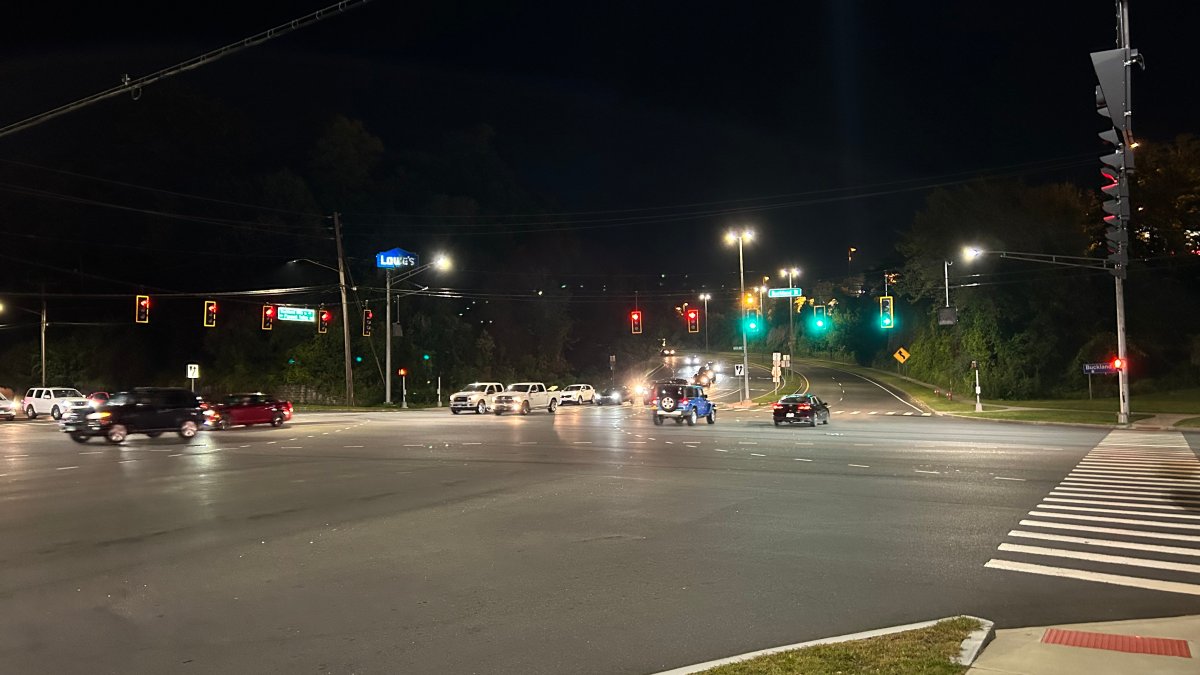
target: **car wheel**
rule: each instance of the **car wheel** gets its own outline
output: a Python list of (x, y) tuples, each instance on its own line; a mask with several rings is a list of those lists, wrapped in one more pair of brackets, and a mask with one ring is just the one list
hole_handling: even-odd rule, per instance
[(663, 417), (656, 414), (653, 415), (654, 423), (656, 425), (660, 425), (660, 427), (663, 423)]
[(503, 412), (502, 410), (498, 409), (494, 411), (494, 414), (497, 416), (501, 416)]
[(777, 419), (775, 420), (774, 421), (774, 426), (778, 427), (779, 426), (781, 425), (781, 421)]
[(486, 403), (482, 400), (477, 403), (476, 410), (477, 414), (481, 415), (486, 413), (487, 409)]
[(271, 426), (275, 428), (282, 427), (285, 421), (283, 415), (277, 415), (271, 419)]
[(459, 410), (455, 408), (451, 408), (450, 410), (453, 415), (458, 415), (460, 411)]
[(555, 413), (557, 408), (558, 404), (557, 400), (552, 399), (549, 404), (547, 409), (548, 413), (553, 414)]
[(57, 406), (52, 407), (50, 414), (55, 421), (61, 419), (62, 415), (60, 410)]
[(198, 430), (197, 424), (192, 420), (185, 420), (180, 426), (177, 432), (180, 437), (187, 439), (193, 438), (196, 434)]
[(528, 415), (531, 409), (528, 401), (523, 401), (520, 413), (523, 415)]
[(119, 424), (114, 424), (109, 429), (106, 435), (106, 439), (111, 443), (118, 444), (122, 442), (127, 438), (128, 432), (126, 426)]
[(713, 408), (707, 416), (706, 419), (708, 424), (715, 424), (716, 418), (715, 408)]
[(25, 410), (26, 415), (28, 419), (37, 419), (37, 414), (34, 408), (30, 404)]
[(70, 438), (74, 441), (78, 443), (86, 443), (90, 437), (86, 434), (81, 432), (74, 432), (70, 434)]
[(693, 409), (689, 414), (686, 420), (688, 426), (695, 426), (697, 419), (697, 412)]
[(156, 438), (161, 436), (162, 435), (162, 431), (151, 431), (146, 433), (146, 435), (151, 438)]
[(597, 400), (595, 396), (593, 396), (590, 401), (590, 402), (592, 405), (596, 405), (597, 404)]

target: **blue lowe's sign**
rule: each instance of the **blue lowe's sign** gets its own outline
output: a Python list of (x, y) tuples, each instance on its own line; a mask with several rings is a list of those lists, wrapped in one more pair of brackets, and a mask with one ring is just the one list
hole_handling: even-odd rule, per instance
[(399, 248), (395, 248), (388, 251), (377, 253), (376, 262), (378, 268), (391, 269), (410, 267), (414, 268), (418, 265), (419, 257), (414, 253), (409, 252)]

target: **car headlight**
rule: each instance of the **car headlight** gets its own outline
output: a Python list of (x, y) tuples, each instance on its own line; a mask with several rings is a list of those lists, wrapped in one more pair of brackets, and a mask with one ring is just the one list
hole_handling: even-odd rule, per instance
[(111, 416), (111, 413), (107, 411), (101, 412), (93, 412), (86, 415), (86, 419), (93, 420), (100, 420), (105, 419)]

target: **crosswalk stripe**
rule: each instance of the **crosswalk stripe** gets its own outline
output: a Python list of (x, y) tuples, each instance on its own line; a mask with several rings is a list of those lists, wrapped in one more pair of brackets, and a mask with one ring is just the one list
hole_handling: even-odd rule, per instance
[[(1174, 518), (1200, 520), (1200, 515), (1163, 513), (1146, 511), (1138, 511), (1119, 509), (1098, 508), (1066, 505), (1058, 504), (1044, 504), (1039, 504), (1039, 508), (1058, 510), (1078, 511), (1096, 513), (1105, 513), (1129, 515), (1149, 516)], [(1160, 506), (1134, 505), (1144, 508), (1171, 508), (1168, 506)]]
[(1021, 520), (1018, 524), (1026, 526), (1077, 531), (1115, 534), (1157, 539), (1166, 539), (1170, 540), (1200, 542), (1200, 536), (1169, 533), (1149, 532), (1119, 528), (1113, 528), (1029, 520)]
[(1150, 559), (1138, 558), (1064, 549), (1060, 549), (1004, 543), (999, 546), (999, 550), (1014, 552), (1108, 563), (1200, 574), (1200, 565), (1189, 563), (1180, 563)]
[(1007, 534), (1012, 537), (1043, 540), (1119, 549), (1187, 556), (1200, 557), (1200, 549), (1195, 549), (1182, 547), (1111, 540), (1080, 537), (1047, 533), (1013, 530)]
[[(1187, 507), (1166, 503), (1161, 503), (1157, 504), (1151, 503), (1141, 503), (1122, 501), (1106, 501), (1098, 499), (1070, 499), (1054, 497), (1046, 497), (1044, 501), (1069, 504), (1073, 503), (1112, 506), (1121, 506), (1145, 508), (1176, 510), (1185, 510)], [(1167, 502), (1172, 500), (1161, 499), (1157, 501)], [(1199, 519), (1200, 516), (1193, 516)]]
[(1183, 478), (1139, 476), (1115, 473), (1083, 473), (1073, 470), (1069, 475), (1074, 478), (1104, 480), (1114, 480), (1136, 484), (1141, 484), (1194, 485), (1200, 488), (1200, 480)]
[(1161, 527), (1179, 529), (1200, 530), (1200, 525), (1184, 523), (1170, 523), (1166, 522), (1099, 516), (1065, 513), (1060, 514), (1034, 510), (1029, 512), (1029, 515), (1037, 517), (1049, 517), (1062, 519), (1123, 524), (1130, 525), (1143, 525), (1153, 527)]
[(1176, 501), (1190, 503), (1200, 503), (1200, 497), (1192, 498), (1184, 498), (1169, 492), (1145, 489), (1134, 490), (1130, 489), (1121, 490), (1117, 489), (1099, 489), (1101, 486), (1074, 487), (1067, 485), (1061, 485), (1054, 490), (1071, 494), (1080, 493), (1109, 497), (1119, 496), (1123, 498), (1134, 499), (1159, 499), (1169, 497), (1168, 501)]
[(992, 559), (984, 567), (1090, 581), (1094, 581), (1118, 585), (1193, 595), (1200, 595), (1200, 585), (1094, 572), (1082, 570)]
[(1124, 487), (1134, 489), (1139, 488), (1164, 490), (1169, 488), (1180, 491), (1200, 494), (1200, 486), (1192, 487), (1187, 487), (1167, 481), (1139, 482), (1129, 482), (1116, 479), (1101, 479), (1093, 478), (1071, 477), (1063, 481), (1063, 485), (1082, 485), (1118, 487)]

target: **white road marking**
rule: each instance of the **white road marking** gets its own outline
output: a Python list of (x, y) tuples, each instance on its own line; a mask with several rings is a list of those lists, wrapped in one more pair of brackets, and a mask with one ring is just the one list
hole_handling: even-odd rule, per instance
[(103, 454), (103, 451), (80, 451), (79, 454), (84, 455)]
[(168, 457), (177, 457), (182, 456), (182, 453), (176, 453), (172, 454), (169, 454)]
[(116, 463), (127, 463), (139, 461), (135, 459), (127, 459), (125, 460), (120, 460)]
[(853, 445), (857, 447), (872, 447), (875, 445), (871, 443), (854, 443)]
[[(1190, 510), (1189, 507), (1173, 505), (1173, 499), (1126, 497), (1080, 494), (1066, 494), (1065, 497), (1074, 497), (1070, 498), (1047, 496), (1044, 501), (1068, 503), (1081, 503), (1112, 506), (1127, 506), (1132, 507), (1177, 510)], [(1090, 497), (1090, 499), (1081, 499), (1077, 497)], [(1051, 495), (1062, 494), (1053, 491)], [(1143, 503), (1145, 502), (1160, 502), (1158, 503)], [(1120, 500), (1132, 500), (1130, 501), (1118, 501)]]
[(1164, 539), (1180, 541), (1200, 542), (1200, 536), (1153, 532), (1118, 528), (1111, 528), (1072, 524), (1029, 520), (1020, 520), (1019, 525), (1054, 529), (1122, 535), (1158, 539)]
[(365, 446), (361, 445), (347, 445), (342, 447), (346, 448), (362, 448)]
[(630, 441), (629, 444), (644, 444), (647, 442), (643, 441)]
[(914, 412), (903, 412), (905, 413), (901, 413), (905, 416), (910, 416), (914, 415)]
[(1070, 543), (1101, 547), (1189, 556), (1200, 557), (1200, 549), (1161, 545), (1089, 538), (1014, 530), (1009, 532), (1008, 536), (1023, 538)]
[(934, 414), (930, 412), (925, 412), (920, 414), (922, 415), (920, 416), (926, 417), (930, 417)]
[(878, 411), (871, 411), (867, 414), (870, 415), (877, 415), (878, 413)]
[(8, 455), (7, 454), (6, 459), (11, 459), (24, 458), (30, 456), (27, 454), (16, 454), (14, 455)]
[(740, 441), (737, 443), (740, 445), (758, 445), (758, 443), (756, 442)]
[(929, 474), (940, 475), (940, 471), (918, 470), (914, 470), (915, 472), (920, 473)]
[(574, 441), (573, 444), (590, 444), (593, 442), (591, 441)]
[(846, 466), (861, 468), (870, 468), (869, 465), (853, 464), (849, 464)]
[(302, 449), (302, 446), (281, 446), (281, 449)]
[(1116, 564), (1193, 573), (1200, 573), (1200, 565), (1112, 555), (1081, 551), (1004, 543), (1000, 545), (999, 550), (1038, 555), (1059, 557), (1097, 562)]
[(859, 410), (855, 410), (848, 413), (851, 415), (856, 415), (861, 414), (861, 411)]
[(885, 415), (892, 416), (897, 414), (897, 412), (895, 411), (889, 411), (885, 413)]
[(1194, 595), (1200, 595), (1200, 585), (1101, 573), (1089, 571), (991, 559), (984, 566), (990, 568), (1068, 578), (1162, 591)]
[(72, 466), (68, 466), (56, 467), (56, 470), (67, 470), (80, 468), (76, 465)]
[[(1038, 508), (1099, 513), (1107, 513), (1127, 515), (1149, 516), (1186, 519), (1200, 520), (1200, 515), (1169, 513), (1162, 513), (1150, 511), (1136, 511), (1130, 510), (1074, 506), (1042, 503), (1038, 505)], [(1129, 505), (1141, 508), (1164, 508), (1155, 505), (1131, 504)], [(1167, 506), (1167, 508), (1181, 509), (1184, 507), (1173, 507)], [(1106, 505), (1119, 505), (1110, 503)]]
[(481, 442), (464, 442), (463, 445), (480, 445), (483, 443)]
[(1029, 512), (1029, 515), (1037, 517), (1048, 517), (1071, 520), (1112, 523), (1178, 529), (1200, 530), (1200, 525), (1185, 523), (1174, 523), (1157, 521), (1085, 515), (1081, 514), (1043, 512), (1034, 510)]
[(750, 453), (751, 456), (763, 457), (767, 456), (765, 454), (755, 453)]
[(1007, 477), (995, 476), (994, 479), (997, 480), (1003, 480), (1012, 481), (1025, 482), (1026, 479)]
[[(1111, 486), (1093, 486), (1075, 487), (1059, 485), (1052, 494), (1071, 495), (1078, 493), (1085, 493), (1089, 496), (1108, 498), (1136, 499), (1142, 501), (1152, 500), (1157, 501), (1178, 501), (1196, 503), (1200, 504), (1200, 495), (1186, 500), (1172, 493), (1155, 490), (1136, 490), (1098, 489), (1102, 487), (1113, 487)], [(1160, 497), (1172, 497), (1172, 499), (1164, 500)]]
[(526, 441), (524, 442), (519, 442), (519, 445), (536, 445), (539, 443), (535, 441)]
[(424, 445), (422, 444), (404, 444), (403, 447), (424, 447)]
[(276, 441), (270, 441), (266, 443), (269, 445), (270, 444), (275, 444), (278, 442)]
[(725, 453), (729, 452), (730, 451), (718, 448), (715, 448), (715, 451)]

